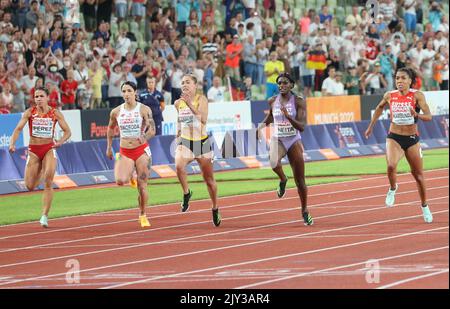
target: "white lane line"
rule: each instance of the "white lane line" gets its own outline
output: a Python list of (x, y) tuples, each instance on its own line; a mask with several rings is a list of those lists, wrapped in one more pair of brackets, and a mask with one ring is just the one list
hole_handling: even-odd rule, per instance
[(449, 272), (449, 271), (448, 267), (447, 269), (432, 273), (428, 274), (421, 275), (406, 279), (394, 282), (390, 284), (378, 287), (375, 289), (385, 289), (400, 285), (406, 283), (417, 280), (421, 279), (438, 275)]
[[(87, 228), (117, 224), (136, 221), (136, 219), (126, 219), (128, 220), (123, 220), (80, 226), (37, 232), (21, 234), (17, 234), (8, 236), (0, 237), (0, 240), (7, 239), (30, 236), (53, 233), (58, 232), (82, 229)], [(342, 190), (334, 193), (343, 193), (366, 190), (376, 188), (387, 187), (384, 183), (383, 185), (375, 186), (359, 187), (351, 189)], [(221, 209), (225, 209), (244, 206), (259, 204), (265, 202), (258, 201), (260, 202), (250, 202), (241, 204), (225, 206), (221, 206)], [(160, 215), (152, 217), (151, 219), (167, 217), (184, 215), (184, 213), (177, 212), (165, 215)], [(325, 193), (312, 194), (307, 197), (310, 199), (314, 197), (324, 196), (328, 196), (330, 192), (323, 192)], [(206, 212), (211, 210), (209, 209), (201, 209), (199, 210), (190, 211), (190, 213), (201, 213)], [(448, 179), (448, 175), (447, 177), (436, 177), (428, 179), (428, 181), (446, 179)], [(265, 195), (273, 192), (258, 192), (260, 193), (247, 194), (250, 195)], [(402, 185), (415, 183), (415, 181), (406, 181), (398, 183)], [(261, 200), (265, 200), (267, 202), (274, 202), (281, 201), (278, 199), (272, 199), (268, 200), (261, 198)], [(298, 199), (297, 195), (296, 197), (291, 197), (283, 199), (285, 200)], [(51, 221), (62, 219), (68, 219), (67, 218), (58, 218), (50, 220)], [(170, 205), (174, 206), (174, 204), (166, 204), (161, 206), (166, 206)], [(81, 215), (84, 216), (92, 216), (92, 214), (88, 215)], [(70, 217), (68, 218), (73, 218), (78, 216)], [(102, 213), (98, 213), (97, 216)], [(156, 206), (151, 206), (152, 208)]]
[[(264, 262), (293, 257), (297, 257), (303, 255), (339, 249), (357, 246), (377, 242), (399, 238), (416, 235), (437, 230), (448, 229), (448, 226), (439, 228), (407, 233), (395, 236), (381, 238), (365, 241), (351, 243), (343, 245), (334, 246), (291, 254), (261, 259), (254, 260), (232, 264), (224, 265), (216, 267), (201, 269), (193, 271), (169, 275), (161, 276), (155, 278), (139, 280), (138, 281), (128, 282), (113, 286), (109, 286), (101, 289), (110, 289), (145, 283), (162, 279), (176, 277), (183, 275), (208, 271), (232, 267)], [(324, 270), (313, 271), (308, 273), (303, 273), (299, 275), (294, 275), (276, 279), (264, 281), (259, 283), (255, 283), (250, 285), (238, 287), (235, 289), (243, 289), (261, 285), (308, 275), (310, 274), (339, 269), (362, 264), (361, 262), (343, 266), (328, 268)], [(448, 246), (442, 247), (440, 249), (448, 248)], [(376, 259), (380, 261), (383, 259)]]
[[(332, 183), (321, 184), (309, 186), (309, 188), (318, 187), (329, 186), (343, 184), (347, 184), (351, 183), (381, 179), (387, 177), (384, 175), (377, 176), (364, 178), (359, 179)], [(262, 195), (273, 193), (275, 191), (264, 191), (262, 192), (248, 193), (222, 197), (219, 198), (219, 200), (245, 196)], [(84, 214), (82, 215), (78, 215), (51, 219), (51, 221), (62, 220), (67, 220), (82, 217), (91, 216), (94, 214)], [(104, 214), (122, 212), (134, 211), (134, 208), (129, 208), (127, 209), (113, 210), (96, 213), (97, 214)], [(23, 223), (18, 223), (6, 225), (0, 225), (0, 229), (9, 227), (13, 226), (24, 225), (29, 224), (27, 225), (37, 224), (34, 222), (21, 222)], [(149, 207), (155, 208), (158, 207), (170, 207), (177, 206), (177, 203), (170, 203), (166, 204), (153, 205)], [(442, 171), (448, 170), (448, 168), (443, 168), (441, 169), (437, 169), (424, 171), (425, 174)], [(398, 174), (398, 178), (404, 178), (411, 175), (408, 173)], [(209, 201), (209, 199), (198, 199), (200, 200), (195, 200), (195, 202)], [(286, 189), (286, 192), (293, 191), (297, 188)], [(117, 223), (134, 221), (132, 220), (125, 220), (117, 222)], [(46, 233), (59, 231), (61, 230), (53, 230), (51, 231), (47, 231)], [(446, 177), (442, 177), (448, 179), (448, 175)], [(363, 174), (358, 176), (364, 176)], [(30, 234), (24, 234), (26, 236)]]
[[(323, 233), (345, 230), (362, 227), (371, 226), (373, 225), (400, 221), (413, 218), (422, 217), (422, 215), (416, 215), (412, 216), (373, 222), (326, 230), (283, 237), (276, 238), (269, 240), (259, 241), (239, 244), (202, 250), (188, 252), (172, 255), (146, 259), (109, 265), (91, 268), (90, 269), (80, 270), (80, 273), (89, 271), (105, 269), (151, 262), (161, 260), (165, 260), (174, 258), (219, 251), (235, 248), (246, 247), (259, 244), (291, 239), (307, 237), (311, 235), (315, 235)], [(0, 286), (18, 283), (20, 282), (36, 280), (37, 279), (65, 276), (67, 272), (60, 273), (19, 280), (9, 281), (11, 282), (0, 283)], [(383, 240), (401, 237), (400, 235), (383, 238)], [(427, 230), (426, 231), (434, 231), (449, 228), (445, 227), (443, 228), (439, 228)], [(448, 210), (435, 212), (436, 215), (442, 213), (448, 212)], [(412, 235), (423, 233), (424, 231), (417, 232), (409, 233)], [(243, 265), (248, 264), (248, 262), (242, 262), (235, 265)], [(216, 269), (221, 269), (226, 267), (221, 266)], [(160, 243), (166, 243), (171, 241), (165, 241)], [(204, 271), (200, 271), (194, 271), (193, 273)], [(179, 275), (183, 275), (187, 273), (182, 273)], [(298, 222), (298, 220), (290, 222)], [(300, 253), (301, 256), (304, 253)]]
[[(168, 226), (157, 228), (112, 234), (91, 237), (72, 240), (59, 242), (53, 242), (45, 244), (40, 244), (31, 246), (14, 248), (0, 250), (0, 254), (4, 253), (31, 249), (65, 244), (69, 244), (77, 242), (88, 241), (103, 239), (136, 234), (150, 233), (161, 230), (169, 230), (182, 227), (198, 225), (208, 223), (211, 221), (201, 221), (199, 222), (194, 222)], [(273, 211), (253, 213), (252, 214), (233, 217), (223, 219), (223, 221), (263, 215), (298, 210), (298, 206), (294, 208), (289, 208), (273, 210)], [(352, 202), (372, 198), (383, 197), (385, 194), (375, 195), (369, 196), (338, 201), (334, 201), (318, 204), (314, 204), (307, 207), (311, 208), (328, 205), (334, 205), (343, 202)], [(261, 201), (230, 206), (227, 208), (237, 207), (270, 202), (266, 200), (265, 201)], [(405, 195), (416, 192), (418, 190), (411, 190), (398, 193), (395, 195)], [(441, 186), (439, 187), (429, 188), (428, 191), (441, 189), (444, 188), (448, 188), (448, 186)], [(376, 208), (382, 209), (385, 207), (380, 206)], [(278, 198), (272, 201), (280, 201)], [(123, 247), (127, 249), (131, 247)], [(443, 198), (441, 196), (437, 199)], [(399, 207), (401, 204), (397, 204)]]

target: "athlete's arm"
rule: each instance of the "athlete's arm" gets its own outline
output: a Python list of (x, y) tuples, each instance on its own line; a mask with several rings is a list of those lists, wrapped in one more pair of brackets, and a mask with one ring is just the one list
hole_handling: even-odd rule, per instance
[(208, 101), (206, 97), (202, 95), (202, 96), (199, 97), (199, 103), (197, 109), (195, 108), (189, 100), (183, 100), (186, 104), (191, 110), (194, 115), (203, 125), (207, 125), (208, 111)]
[(413, 117), (418, 117), (418, 119), (425, 121), (430, 121), (432, 120), (432, 116), (430, 110), (423, 93), (419, 91), (418, 90), (415, 94), (415, 98), (417, 103), (423, 112), (422, 114), (417, 113), (412, 107), (411, 109), (411, 113)]
[(144, 124), (144, 129), (142, 138), (145, 140), (140, 142), (144, 142), (155, 136), (156, 132), (155, 122), (154, 121), (151, 109), (147, 106), (142, 105), (142, 112)]
[(112, 142), (114, 133), (114, 129), (117, 125), (117, 117), (116, 119), (117, 108), (116, 108), (112, 110), (110, 114), (110, 118), (107, 131), (107, 145), (106, 156), (110, 159), (112, 160), (113, 159), (112, 150)]
[(31, 116), (31, 109), (27, 109), (23, 114), (23, 115), (13, 132), (12, 137), (11, 135), (9, 150), (11, 153), (15, 152), (15, 144), (19, 136), (20, 132), (21, 132)]
[(268, 100), (269, 107), (269, 111), (268, 113), (257, 129), (256, 134), (257, 139), (260, 139), (260, 131), (271, 123), (273, 123), (274, 120), (272, 112), (272, 106), (276, 98), (275, 96)]
[(301, 132), (303, 132), (306, 124), (306, 105), (305, 101), (302, 97), (298, 96), (297, 96), (295, 100), (297, 110), (297, 114), (295, 119), (290, 116), (285, 108), (282, 108), (282, 112), (284, 113), (286, 118), (289, 120), (293, 127)]
[(63, 144), (71, 137), (71, 130), (66, 121), (61, 111), (57, 110), (55, 110), (55, 115), (58, 122), (60, 126), (64, 133), (62, 138), (58, 141), (55, 141), (55, 143), (53, 147), (54, 148), (60, 147)]
[(375, 110), (374, 114), (368, 127), (365, 133), (365, 137), (368, 138), (371, 134), (374, 126), (379, 117), (382, 115), (383, 110), (385, 107), (385, 106), (389, 104), (390, 98), (390, 93), (388, 92), (386, 92), (384, 96), (380, 102), (377, 106)]

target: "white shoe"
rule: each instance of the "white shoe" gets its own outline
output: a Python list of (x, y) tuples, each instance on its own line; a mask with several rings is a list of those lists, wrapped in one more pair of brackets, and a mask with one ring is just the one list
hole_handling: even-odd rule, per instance
[(394, 190), (389, 189), (386, 198), (385, 203), (387, 207), (392, 207), (394, 205), (395, 201), (395, 194), (398, 189), (398, 184), (396, 184), (396, 189)]
[(48, 226), (48, 220), (47, 216), (43, 215), (42, 216), (40, 219), (40, 222), (41, 226), (47, 228)]
[(428, 206), (428, 205), (424, 207), (421, 207), (422, 209), (424, 221), (427, 223), (432, 223), (433, 219), (432, 213), (431, 212)]

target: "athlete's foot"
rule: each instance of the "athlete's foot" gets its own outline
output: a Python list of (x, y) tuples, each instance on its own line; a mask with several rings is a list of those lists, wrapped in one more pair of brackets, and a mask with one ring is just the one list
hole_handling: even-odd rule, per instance
[(221, 223), (221, 216), (218, 208), (214, 209), (212, 209), (212, 213), (213, 221), (214, 224), (217, 228)]
[(139, 221), (142, 228), (146, 227), (150, 227), (151, 226), (146, 216), (147, 215), (140, 215), (139, 217)]
[(42, 215), (39, 222), (40, 222), (41, 226), (45, 228), (49, 227), (48, 226), (48, 219), (46, 215)]
[(433, 217), (431, 212), (427, 204), (421, 207), (422, 209), (424, 221), (427, 223), (432, 223), (433, 221)]
[(310, 215), (308, 211), (304, 211), (306, 212), (302, 212), (302, 214), (304, 221), (304, 225), (313, 225), (314, 222), (312, 216)]
[(288, 179), (287, 179), (283, 181), (280, 181), (279, 186), (277, 192), (278, 197), (281, 198), (284, 196), (286, 191), (285, 192), (286, 186)]
[(395, 201), (395, 194), (398, 189), (398, 184), (396, 184), (395, 190), (389, 189), (386, 198), (385, 203), (387, 207), (392, 207), (394, 205)]
[(189, 208), (189, 203), (190, 199), (192, 196), (192, 191), (190, 190), (189, 189), (188, 193), (183, 195), (183, 201), (181, 205), (181, 210), (182, 212), (186, 212)]

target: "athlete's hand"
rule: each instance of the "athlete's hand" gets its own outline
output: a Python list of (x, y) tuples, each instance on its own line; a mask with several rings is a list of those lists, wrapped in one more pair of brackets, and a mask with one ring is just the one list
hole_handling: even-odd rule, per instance
[(368, 139), (372, 133), (372, 127), (369, 126), (365, 132), (365, 136), (367, 140)]
[(414, 108), (410, 106), (410, 108), (411, 116), (415, 118), (418, 117), (418, 113), (414, 110)]
[(58, 141), (55, 141), (53, 146), (51, 147), (53, 148), (57, 148), (61, 147), (62, 143)]
[(142, 144), (146, 143), (146, 140), (144, 136), (142, 134), (138, 139), (138, 141)]
[(113, 155), (111, 147), (108, 147), (106, 151), (106, 156), (111, 160), (113, 160)]
[(9, 148), (9, 152), (11, 153), (14, 153), (16, 149), (15, 145), (10, 144)]
[(283, 114), (286, 118), (289, 118), (289, 114), (285, 106), (282, 106), (280, 109)]
[(261, 131), (263, 130), (259, 128), (257, 128), (256, 133), (256, 137), (258, 141), (262, 141), (261, 140), (263, 136)]

